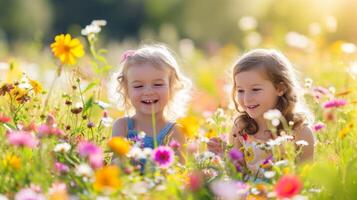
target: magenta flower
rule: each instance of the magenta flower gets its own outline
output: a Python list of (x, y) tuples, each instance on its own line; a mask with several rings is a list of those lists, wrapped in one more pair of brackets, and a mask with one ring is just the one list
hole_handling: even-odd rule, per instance
[(155, 163), (159, 165), (160, 168), (167, 168), (173, 164), (174, 160), (174, 152), (170, 147), (164, 146), (160, 146), (153, 150), (152, 155), (152, 159)]
[(82, 141), (78, 144), (77, 149), (79, 153), (82, 157), (88, 156), (102, 152), (101, 151), (101, 149), (94, 144), (90, 142), (84, 141)]
[(229, 153), (230, 158), (234, 161), (243, 161), (243, 153), (241, 151), (234, 149), (232, 149)]
[(69, 168), (68, 166), (64, 164), (59, 162), (55, 162), (55, 169), (60, 173), (65, 173), (69, 172)]
[(176, 140), (172, 140), (169, 144), (170, 147), (175, 150), (179, 149), (181, 145), (180, 146), (180, 142), (179, 144)]
[(38, 131), (41, 136), (46, 135), (55, 135), (59, 136), (60, 135), (64, 135), (64, 132), (56, 127), (58, 125), (55, 123), (55, 119), (54, 116), (50, 115), (48, 115), (46, 121), (46, 123), (40, 125), (38, 129)]
[(340, 107), (345, 106), (347, 103), (347, 101), (343, 99), (335, 99), (331, 100), (327, 102), (324, 103), (323, 107), (327, 109), (329, 108)]
[(319, 123), (314, 124), (313, 127), (314, 132), (317, 132), (324, 128), (325, 128), (325, 124), (321, 122), (317, 122)]
[(23, 146), (31, 148), (33, 148), (39, 143), (38, 139), (29, 132), (23, 131), (13, 131), (7, 134), (7, 139), (9, 143), (15, 146)]

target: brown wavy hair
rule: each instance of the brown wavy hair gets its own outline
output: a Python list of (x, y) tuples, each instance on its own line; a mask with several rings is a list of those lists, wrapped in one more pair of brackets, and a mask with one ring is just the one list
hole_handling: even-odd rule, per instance
[[(282, 86), (284, 89), (284, 94), (278, 98), (276, 108), (280, 111), (287, 122), (291, 121), (294, 123), (293, 130), (301, 125), (306, 120), (306, 116), (303, 112), (299, 112), (295, 109), (298, 104), (303, 103), (303, 98), (298, 92), (300, 87), (296, 79), (296, 77), (293, 66), (284, 55), (277, 51), (272, 49), (256, 49), (245, 54), (235, 63), (233, 70), (233, 81), (232, 96), (235, 107), (239, 114), (234, 123), (239, 129), (240, 135), (244, 132), (250, 135), (256, 134), (259, 130), (257, 122), (248, 115), (248, 113), (239, 109), (238, 101), (237, 97), (238, 93), (237, 87), (234, 78), (238, 73), (255, 69), (264, 70), (268, 78), (273, 84), (275, 88)], [(278, 136), (283, 127), (281, 122), (277, 129)]]

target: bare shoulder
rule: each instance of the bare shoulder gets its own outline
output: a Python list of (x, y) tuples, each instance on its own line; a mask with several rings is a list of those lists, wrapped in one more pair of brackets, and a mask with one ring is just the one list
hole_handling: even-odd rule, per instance
[(112, 132), (112, 136), (117, 136), (126, 137), (127, 121), (125, 117), (124, 118), (120, 118), (115, 121), (113, 125)]

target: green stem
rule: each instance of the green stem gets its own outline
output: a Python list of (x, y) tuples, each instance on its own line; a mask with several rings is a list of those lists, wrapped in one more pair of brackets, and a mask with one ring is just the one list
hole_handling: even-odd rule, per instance
[(158, 145), (157, 143), (156, 132), (156, 120), (154, 110), (154, 106), (153, 103), (151, 107), (152, 113), (152, 121), (153, 133), (154, 147), (155, 149)]

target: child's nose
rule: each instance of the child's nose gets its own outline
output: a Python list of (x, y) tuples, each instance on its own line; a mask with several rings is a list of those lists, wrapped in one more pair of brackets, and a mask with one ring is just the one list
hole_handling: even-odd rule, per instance
[(251, 101), (252, 97), (253, 96), (249, 93), (246, 93), (244, 96), (244, 101), (245, 103), (249, 103)]

